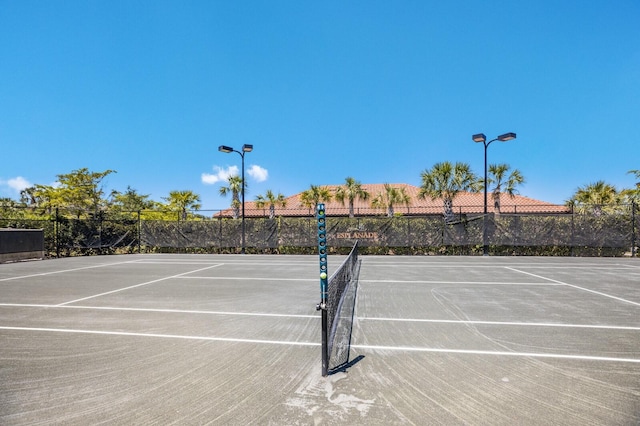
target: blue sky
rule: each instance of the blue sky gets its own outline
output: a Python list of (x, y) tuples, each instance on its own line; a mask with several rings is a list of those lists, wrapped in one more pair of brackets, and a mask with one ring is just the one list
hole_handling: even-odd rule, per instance
[(227, 208), (231, 200), (218, 195), (220, 180), (240, 168), (240, 155), (217, 152), (220, 145), (254, 144), (254, 151), (245, 155), (249, 201), (269, 190), (289, 196), (307, 189), (310, 185), (339, 184), (349, 175), (364, 183), (407, 183), (420, 186), (420, 173), (441, 161), (467, 161), (480, 176), (483, 172), (483, 146), (470, 140), (474, 133), (485, 133), (489, 139), (506, 132), (516, 132), (517, 140), (490, 145), (488, 152), (489, 163), (505, 162), (521, 171), (528, 181), (520, 190), (522, 195), (562, 204), (578, 187), (601, 179), (620, 188), (634, 186), (635, 178), (626, 171), (640, 168), (640, 5), (637, 0), (439, 1), (177, 1), (155, 0), (64, 1), (0, 0), (0, 144), (3, 160), (0, 167), (0, 196), (18, 199), (18, 189), (29, 184), (53, 184), (59, 174), (86, 167), (93, 171), (117, 170), (105, 180), (105, 192), (131, 187), (159, 202), (172, 190), (192, 190), (201, 196), (203, 209)]

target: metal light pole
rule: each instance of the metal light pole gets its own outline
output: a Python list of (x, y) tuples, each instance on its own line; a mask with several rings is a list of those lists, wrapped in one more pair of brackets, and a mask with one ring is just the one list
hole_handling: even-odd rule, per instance
[(245, 255), (245, 173), (244, 156), (246, 152), (251, 152), (253, 149), (253, 145), (248, 144), (244, 144), (241, 151), (237, 151), (231, 147), (223, 145), (219, 146), (218, 150), (221, 152), (228, 153), (234, 152), (238, 153), (241, 157), (242, 161), (241, 194), (242, 201), (242, 214), (241, 218), (242, 222), (242, 238), (241, 253)]
[(484, 203), (483, 226), (483, 255), (488, 257), (487, 230), (486, 222), (488, 213), (488, 202), (487, 198), (488, 190), (487, 163), (487, 151), (488, 147), (492, 142), (497, 141), (505, 142), (511, 140), (516, 139), (516, 134), (512, 132), (501, 135), (487, 142), (486, 137), (483, 133), (473, 135), (472, 140), (477, 143), (483, 142), (484, 146)]

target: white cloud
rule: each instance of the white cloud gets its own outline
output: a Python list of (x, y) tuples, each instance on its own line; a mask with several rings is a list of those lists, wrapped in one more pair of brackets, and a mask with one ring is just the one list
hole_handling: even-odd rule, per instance
[(235, 176), (239, 175), (237, 166), (231, 166), (225, 169), (218, 166), (214, 166), (213, 169), (215, 173), (214, 174), (206, 173), (202, 173), (201, 178), (202, 183), (207, 184), (215, 184), (219, 182), (226, 182), (230, 176)]
[(263, 182), (267, 180), (268, 176), (268, 170), (265, 169), (257, 165), (253, 165), (248, 169), (247, 173), (258, 182)]
[(0, 185), (8, 187), (17, 193), (29, 187), (34, 186), (28, 180), (20, 176), (8, 179), (7, 181), (1, 180)]

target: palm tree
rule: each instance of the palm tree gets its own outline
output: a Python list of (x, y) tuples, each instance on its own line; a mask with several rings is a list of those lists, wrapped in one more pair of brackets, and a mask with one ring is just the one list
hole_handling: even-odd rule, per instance
[(358, 199), (365, 200), (365, 201), (369, 199), (369, 194), (362, 186), (360, 182), (351, 177), (346, 177), (345, 184), (337, 188), (335, 192), (335, 198), (344, 206), (345, 199), (347, 199), (349, 204), (349, 218), (354, 218), (354, 201)]
[[(228, 186), (224, 186), (219, 189), (220, 196), (225, 196), (229, 193), (233, 194), (232, 195), (232, 199), (231, 206), (233, 210), (233, 218), (236, 219), (240, 216), (240, 208), (241, 204), (239, 195), (242, 191), (242, 184), (243, 186), (242, 178), (236, 175), (232, 175), (227, 178)], [(245, 191), (247, 187), (245, 183)]]
[(621, 191), (621, 195), (625, 197), (625, 202), (632, 203), (636, 203), (640, 202), (640, 170), (630, 170), (627, 174), (633, 174), (639, 181), (635, 183), (635, 188), (627, 189)]
[(200, 196), (192, 191), (188, 190), (182, 191), (169, 191), (169, 197), (163, 197), (164, 200), (168, 202), (169, 207), (180, 212), (180, 218), (185, 221), (187, 217), (187, 209), (199, 210), (201, 208), (200, 201)]
[(491, 190), (494, 203), (494, 208), (498, 214), (500, 211), (500, 195), (504, 192), (512, 198), (514, 198), (517, 191), (516, 187), (524, 183), (526, 181), (518, 169), (514, 169), (507, 177), (510, 168), (509, 164), (493, 164), (489, 166), (488, 170), (491, 175), (488, 179), (488, 184), (493, 184), (493, 189)]
[(301, 193), (300, 199), (302, 204), (310, 209), (315, 209), (318, 204), (322, 202), (327, 202), (331, 200), (332, 196), (331, 192), (329, 188), (325, 186), (321, 186), (311, 185), (309, 189)]
[(375, 208), (386, 208), (388, 217), (394, 217), (394, 206), (398, 204), (409, 205), (411, 201), (411, 197), (406, 192), (404, 188), (397, 188), (385, 183), (383, 192), (377, 194), (371, 201), (371, 206)]
[(453, 200), (458, 193), (462, 191), (468, 191), (477, 192), (481, 187), (481, 183), (478, 178), (471, 170), (470, 166), (466, 163), (457, 162), (455, 165), (449, 162), (441, 162), (435, 164), (429, 171), (425, 171), (421, 173), (422, 183), (417, 197), (424, 199), (428, 197), (434, 200), (442, 197), (443, 202), (444, 215), (446, 223), (455, 221), (455, 216), (453, 210)]
[(262, 208), (269, 204), (269, 218), (272, 219), (275, 217), (275, 207), (277, 206), (286, 207), (286, 200), (283, 194), (280, 193), (276, 196), (271, 190), (267, 190), (264, 196), (259, 194), (256, 198), (256, 205), (258, 208)]
[(579, 187), (571, 198), (567, 201), (567, 205), (574, 207), (583, 212), (591, 211), (596, 215), (601, 215), (603, 212), (603, 206), (618, 204), (621, 199), (620, 194), (614, 186), (601, 180), (594, 183), (589, 184), (583, 187)]

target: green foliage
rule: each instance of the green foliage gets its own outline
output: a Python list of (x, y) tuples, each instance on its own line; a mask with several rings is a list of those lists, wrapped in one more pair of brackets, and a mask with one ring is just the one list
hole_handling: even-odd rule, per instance
[(370, 194), (363, 188), (361, 182), (358, 181), (351, 177), (346, 177), (344, 185), (338, 187), (335, 192), (335, 199), (343, 205), (346, 199), (349, 205), (349, 217), (354, 218), (354, 202), (359, 199), (366, 200), (370, 199)]
[(268, 205), (269, 207), (269, 218), (271, 219), (275, 218), (275, 207), (277, 206), (286, 207), (286, 199), (284, 195), (279, 192), (276, 196), (271, 190), (267, 190), (265, 195), (257, 195), (255, 203), (258, 208), (262, 208)]
[(384, 191), (375, 195), (371, 202), (371, 206), (375, 208), (381, 208), (386, 209), (388, 217), (393, 217), (395, 214), (394, 208), (399, 204), (405, 205), (409, 205), (411, 201), (411, 197), (406, 192), (404, 188), (400, 188), (392, 187), (389, 183), (384, 183)]
[(482, 184), (467, 163), (458, 162), (454, 164), (446, 161), (437, 163), (429, 170), (425, 170), (421, 175), (422, 182), (418, 196), (420, 198), (443, 199), (443, 213), (447, 222), (453, 222), (455, 216), (453, 212), (453, 201), (456, 195), (462, 191), (469, 191), (474, 192), (479, 190)]
[(124, 193), (114, 190), (111, 194), (111, 203), (109, 204), (109, 208), (113, 214), (114, 213), (126, 214), (130, 216), (144, 210), (152, 210), (158, 208), (159, 204), (153, 201), (149, 200), (149, 195), (144, 195), (140, 194), (134, 189), (128, 186)]
[(23, 200), (28, 201), (31, 207), (38, 208), (51, 214), (53, 209), (61, 207), (72, 214), (77, 218), (94, 216), (106, 206), (101, 185), (104, 178), (116, 171), (110, 170), (99, 172), (92, 172), (85, 168), (81, 168), (70, 173), (57, 175), (58, 180), (56, 186), (36, 185), (23, 191)]
[[(153, 252), (232, 253), (240, 251), (241, 221), (237, 219), (212, 219), (196, 212), (201, 208), (199, 196), (191, 191), (171, 191), (162, 205), (128, 186), (125, 192), (112, 191), (108, 200), (103, 197), (102, 181), (114, 171), (92, 172), (85, 168), (59, 175), (57, 185), (35, 185), (22, 191), (20, 200), (0, 199), (0, 227), (44, 229), (47, 254), (61, 256), (149, 251)], [(580, 188), (569, 201), (574, 214), (546, 215), (490, 215), (488, 222), (489, 252), (495, 255), (582, 255), (617, 256), (629, 254), (633, 241), (638, 247), (640, 238), (640, 209), (637, 204), (640, 182), (634, 188), (621, 190), (600, 181)], [(386, 184), (384, 193), (373, 196), (372, 203), (387, 208), (388, 217), (334, 217), (327, 220), (331, 253), (346, 253), (356, 239), (360, 240), (363, 254), (409, 254), (432, 255), (457, 254), (478, 255), (482, 253), (482, 221), (457, 217), (455, 222), (448, 223), (435, 216), (401, 216), (393, 213), (393, 206), (408, 201), (407, 195)], [(269, 217), (246, 218), (247, 253), (315, 253), (317, 240), (314, 217), (276, 217), (271, 207), (284, 203), (285, 196), (268, 191), (265, 195), (257, 197), (258, 204), (270, 205)], [(423, 175), (422, 196), (437, 197), (452, 196), (456, 190), (478, 190), (478, 182), (467, 166), (439, 163)], [(522, 179), (512, 173), (506, 178), (508, 166), (496, 165), (491, 182), (496, 190), (508, 194)], [(358, 194), (359, 182), (347, 177), (346, 183), (334, 192), (339, 202), (370, 198), (370, 194)], [(330, 201), (333, 195), (328, 187), (313, 186), (301, 196), (310, 209), (318, 202)], [(640, 171), (630, 171), (640, 180)]]
[(179, 212), (179, 219), (186, 220), (188, 216), (188, 210), (192, 209), (197, 210), (201, 209), (200, 196), (192, 191), (188, 190), (184, 190), (182, 191), (170, 191), (169, 197), (163, 198), (168, 204), (167, 206), (168, 210)]
[(617, 189), (612, 185), (601, 180), (578, 188), (572, 197), (567, 201), (567, 205), (571, 206), (576, 212), (590, 212), (599, 215), (605, 213), (613, 213), (622, 200), (621, 196)]
[[(519, 170), (515, 169), (508, 173), (510, 170), (510, 165), (503, 163), (501, 164), (493, 164), (488, 167), (488, 171), (489, 175), (487, 181), (488, 185), (493, 186), (490, 189), (494, 203), (494, 207), (496, 211), (500, 212), (500, 195), (504, 193), (513, 198), (517, 192), (517, 187), (525, 183), (525, 180), (522, 174)], [(484, 182), (482, 184), (484, 187)]]
[(333, 197), (330, 189), (325, 186), (321, 186), (311, 185), (309, 189), (301, 193), (300, 198), (303, 205), (313, 211), (319, 203), (330, 201)]
[(231, 193), (232, 195), (232, 199), (231, 206), (234, 212), (233, 217), (237, 219), (240, 215), (240, 210), (241, 205), (240, 196), (244, 185), (244, 188), (246, 193), (247, 185), (245, 181), (244, 184), (242, 178), (236, 175), (233, 175), (228, 177), (228, 185), (220, 187), (219, 192), (220, 196), (225, 196)]

